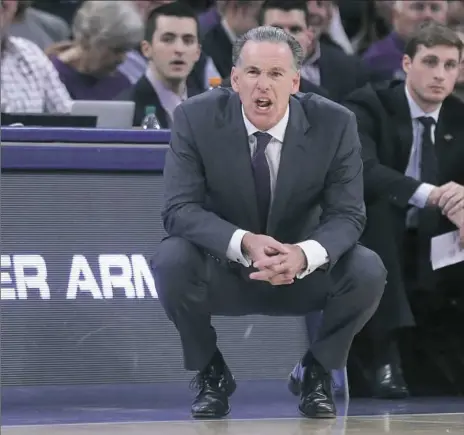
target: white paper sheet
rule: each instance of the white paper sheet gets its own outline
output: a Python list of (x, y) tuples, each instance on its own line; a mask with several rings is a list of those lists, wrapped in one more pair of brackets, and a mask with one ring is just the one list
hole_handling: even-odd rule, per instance
[(444, 267), (464, 261), (464, 248), (460, 246), (459, 235), (459, 231), (454, 231), (432, 238), (431, 243), (431, 261), (433, 270), (439, 269)]

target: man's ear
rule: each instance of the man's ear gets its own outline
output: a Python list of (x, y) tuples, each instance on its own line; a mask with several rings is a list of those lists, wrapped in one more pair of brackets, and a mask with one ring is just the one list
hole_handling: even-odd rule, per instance
[(151, 60), (152, 56), (151, 45), (147, 40), (143, 40), (140, 44), (141, 51), (143, 55), (146, 59)]
[(406, 54), (404, 54), (402, 60), (402, 65), (403, 71), (407, 74), (408, 74), (412, 64), (412, 60), (410, 56)]
[(234, 91), (238, 92), (239, 88), (238, 72), (236, 66), (232, 67), (230, 79), (231, 85)]

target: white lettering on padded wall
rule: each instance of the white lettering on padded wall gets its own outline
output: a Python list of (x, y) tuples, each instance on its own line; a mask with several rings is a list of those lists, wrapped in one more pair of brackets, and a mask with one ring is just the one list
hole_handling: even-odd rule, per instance
[[(66, 299), (75, 299), (80, 296), (90, 296), (94, 299), (113, 299), (114, 295), (123, 296), (128, 299), (145, 299), (148, 289), (148, 296), (152, 298), (158, 298), (153, 277), (144, 255), (104, 254), (98, 256), (98, 270), (93, 271), (85, 255), (73, 255), (67, 282)], [(41, 299), (47, 300), (51, 298), (50, 285), (48, 278), (47, 264), (41, 255), (1, 255), (1, 282), (0, 295), (2, 300), (16, 300), (27, 299), (31, 291), (36, 291)]]

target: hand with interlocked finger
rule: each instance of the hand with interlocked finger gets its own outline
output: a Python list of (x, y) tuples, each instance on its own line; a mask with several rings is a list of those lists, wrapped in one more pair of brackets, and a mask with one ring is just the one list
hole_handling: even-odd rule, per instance
[(448, 219), (456, 225), (459, 231), (460, 243), (462, 248), (463, 247), (464, 249), (464, 209), (461, 209), (461, 210), (452, 214), (447, 215)]
[(277, 253), (274, 255), (256, 262), (252, 265), (259, 270), (250, 274), (251, 279), (256, 280), (267, 281), (273, 285), (277, 285), (292, 284), (294, 281), (297, 275), (305, 270), (307, 266), (307, 262), (305, 254), (301, 247), (297, 245), (286, 244), (284, 245), (288, 252), (286, 253)]
[(430, 196), (429, 202), (433, 205), (439, 207), (444, 215), (452, 215), (464, 209), (464, 186), (454, 182), (450, 182), (435, 188)]

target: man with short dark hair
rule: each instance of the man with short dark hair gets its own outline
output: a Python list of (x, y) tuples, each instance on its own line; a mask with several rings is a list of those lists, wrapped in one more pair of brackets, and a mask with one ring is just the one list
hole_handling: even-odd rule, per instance
[(181, 2), (171, 2), (158, 7), (152, 10), (146, 22), (144, 39), (141, 44), (142, 53), (149, 61), (145, 74), (130, 88), (117, 98), (135, 102), (134, 126), (140, 126), (144, 118), (148, 107), (155, 107), (157, 117), (161, 127), (167, 129), (171, 126), (174, 109), (183, 101), (189, 97), (202, 92), (202, 90), (188, 86), (187, 79), (200, 55), (200, 47), (198, 37), (198, 23), (195, 11), (189, 6)]
[(217, 345), (216, 333), (211, 324), (211, 314), (239, 316), (250, 314), (303, 316), (312, 311), (325, 310), (318, 338), (301, 361), (306, 370), (302, 381), (299, 412), (306, 417), (333, 418), (337, 412), (332, 398), (330, 370), (344, 367), (352, 339), (372, 315), (383, 292), (386, 276), (383, 266), (377, 255), (356, 243), (364, 228), (364, 209), (360, 147), (354, 116), (343, 107), (315, 94), (306, 95), (298, 99), (292, 96), (298, 91), (303, 52), (296, 40), (285, 31), (274, 27), (259, 27), (251, 30), (236, 42), (233, 53), (232, 89), (219, 88), (187, 100), (176, 109), (164, 171), (165, 200), (162, 215), (167, 237), (159, 245), (152, 264), (159, 300), (180, 334), (186, 369), (197, 371), (196, 381), (199, 391), (191, 408), (194, 418), (221, 418), (230, 412), (228, 398), (237, 386)]
[[(464, 191), (464, 104), (451, 94), (456, 82), (462, 57), (463, 44), (456, 33), (441, 24), (430, 22), (420, 27), (406, 44), (402, 64), (407, 81), (394, 81), (384, 86), (368, 86), (353, 93), (346, 101), (346, 106), (356, 114), (364, 157), (364, 177), (367, 212), (367, 225), (361, 241), (381, 256), (389, 273), (388, 283), (379, 308), (365, 330), (371, 339), (376, 374), (372, 393), (382, 398), (396, 398), (408, 396), (408, 389), (403, 378), (397, 342), (401, 329), (415, 324), (406, 292), (415, 295), (428, 295), (438, 292), (444, 298), (461, 294), (464, 287), (464, 268), (462, 263), (433, 272), (430, 261), (431, 237), (460, 228), (463, 235)], [(418, 299), (423, 309), (427, 301), (423, 296)]]

